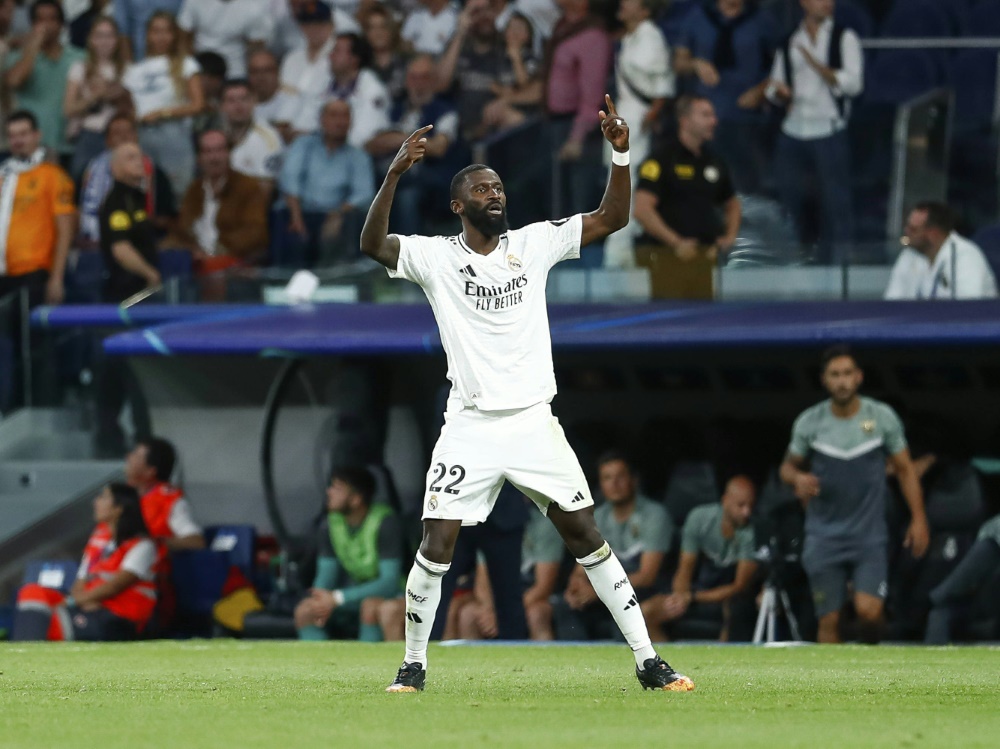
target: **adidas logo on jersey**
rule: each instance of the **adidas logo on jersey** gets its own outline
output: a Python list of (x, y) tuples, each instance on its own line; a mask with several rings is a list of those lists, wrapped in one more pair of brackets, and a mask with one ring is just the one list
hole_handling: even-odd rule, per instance
[(459, 269), (459, 273), (467, 275), (473, 278), (478, 277), (471, 265), (467, 265), (466, 267)]
[(571, 501), (571, 503), (575, 503), (586, 500), (585, 499), (585, 498), (581, 491), (576, 493)]

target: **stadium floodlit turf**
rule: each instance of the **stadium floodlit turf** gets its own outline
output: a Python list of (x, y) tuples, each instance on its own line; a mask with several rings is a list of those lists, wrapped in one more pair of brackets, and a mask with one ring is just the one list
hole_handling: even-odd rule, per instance
[(671, 664), (694, 679), (698, 690), (688, 694), (643, 692), (632, 674), (633, 663), (626, 647), (432, 646), (427, 692), (389, 695), (383, 692), (401, 661), (399, 644), (237, 642), (219, 640), (105, 645), (0, 643), (0, 745), (6, 749), (69, 747), (296, 749), (303, 747), (574, 747), (723, 747), (733, 749), (748, 747), (997, 747), (1000, 743), (1000, 648), (837, 647), (772, 648), (688, 646), (660, 648)]

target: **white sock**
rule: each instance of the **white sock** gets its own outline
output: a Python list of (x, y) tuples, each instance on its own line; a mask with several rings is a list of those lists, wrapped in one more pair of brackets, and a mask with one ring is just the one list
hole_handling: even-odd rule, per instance
[(406, 648), (404, 661), (408, 663), (421, 663), (426, 670), (427, 664), (427, 648), (437, 609), (440, 603), (442, 578), (450, 568), (450, 564), (440, 564), (429, 561), (418, 551), (406, 583), (406, 613), (405, 634)]
[(615, 621), (632, 650), (638, 667), (642, 668), (645, 660), (656, 656), (632, 585), (620, 562), (606, 542), (601, 548), (586, 557), (576, 560), (584, 569), (596, 593), (611, 613)]

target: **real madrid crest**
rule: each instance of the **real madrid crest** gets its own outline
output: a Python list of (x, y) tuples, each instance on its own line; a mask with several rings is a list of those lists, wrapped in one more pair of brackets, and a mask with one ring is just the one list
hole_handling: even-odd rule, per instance
[(707, 181), (711, 183), (714, 183), (718, 181), (720, 177), (720, 173), (717, 167), (711, 165), (704, 168), (704, 176)]
[(867, 434), (870, 434), (874, 432), (876, 425), (875, 420), (864, 420), (861, 425), (862, 430)]
[(521, 261), (514, 254), (509, 254), (506, 259), (509, 269), (513, 271), (520, 271), (522, 267)]
[(437, 495), (431, 495), (428, 501), (427, 507), (429, 511), (435, 511), (438, 506)]

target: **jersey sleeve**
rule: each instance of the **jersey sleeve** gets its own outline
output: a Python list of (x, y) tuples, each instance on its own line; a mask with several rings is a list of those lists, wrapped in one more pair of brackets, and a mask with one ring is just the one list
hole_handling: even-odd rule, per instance
[(661, 161), (657, 158), (651, 157), (643, 161), (639, 170), (639, 180), (635, 190), (642, 189), (651, 192), (659, 198), (662, 188), (663, 170)]
[(544, 255), (549, 268), (562, 261), (580, 258), (582, 231), (582, 215), (578, 214), (571, 217), (559, 220), (538, 222), (527, 227), (523, 230), (532, 234), (527, 235), (530, 248), (536, 249)]
[(178, 538), (182, 538), (194, 535), (199, 535), (203, 532), (201, 528), (194, 520), (190, 505), (185, 499), (180, 499), (173, 504), (168, 521), (168, 525), (173, 536)]
[(417, 236), (402, 236), (396, 235), (400, 244), (399, 258), (396, 269), (387, 268), (388, 275), (392, 278), (402, 278), (422, 286), (426, 285), (433, 274), (436, 257), (440, 257), (440, 253), (435, 253), (434, 248), (435, 243), (433, 238)]
[(139, 578), (145, 580), (153, 580), (153, 569), (157, 556), (156, 545), (150, 540), (146, 539), (139, 542), (125, 554), (121, 564), (121, 570), (131, 572)]
[(60, 169), (54, 171), (53, 182), (53, 212), (55, 216), (68, 215), (72, 215), (76, 213), (76, 207), (74, 199), (75, 195), (75, 188), (74, 184), (68, 175)]
[(736, 557), (740, 561), (755, 561), (756, 557), (755, 540), (754, 533), (752, 527), (746, 527), (737, 531)]
[(129, 241), (133, 224), (132, 216), (119, 201), (108, 201), (102, 211), (100, 232), (103, 237), (107, 237), (111, 246), (118, 242)]
[(897, 455), (908, 447), (904, 427), (901, 420), (895, 411), (889, 406), (883, 404), (883, 410), (884, 414), (881, 419), (884, 423), (883, 432), (883, 439), (886, 452), (890, 455)]
[(788, 447), (788, 453), (800, 458), (806, 458), (810, 450), (809, 431), (808, 433), (809, 412), (805, 412), (798, 417), (794, 423), (790, 443)]
[(688, 514), (683, 527), (681, 537), (681, 553), (689, 553), (698, 554), (701, 550), (701, 524), (699, 520), (699, 512), (693, 511)]

